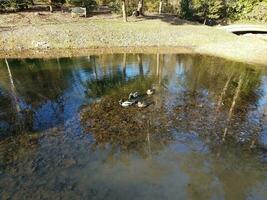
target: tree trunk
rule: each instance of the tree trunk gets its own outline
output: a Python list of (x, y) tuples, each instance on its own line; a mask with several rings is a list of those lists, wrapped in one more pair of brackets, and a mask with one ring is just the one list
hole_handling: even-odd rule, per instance
[(126, 77), (126, 63), (127, 57), (125, 52), (123, 55), (123, 61), (122, 65), (123, 69), (123, 75), (125, 79)]
[(138, 61), (139, 69), (139, 73), (142, 77), (144, 75), (143, 64), (142, 59), (142, 55), (140, 54), (137, 55)]
[(223, 136), (223, 142), (225, 139), (226, 135), (228, 131), (228, 126), (232, 117), (233, 112), (238, 98), (239, 98), (239, 93), (240, 95), (242, 85), (243, 83), (243, 79), (242, 75), (240, 75), (238, 85), (235, 91), (235, 94), (232, 101), (232, 104), (229, 111), (227, 121), (227, 125), (224, 131)]
[(96, 66), (96, 60), (95, 59), (97, 58), (93, 57), (93, 63), (94, 69), (95, 79), (98, 80), (98, 72)]
[(163, 14), (162, 13), (162, 4), (163, 4), (162, 0), (160, 0), (159, 5), (159, 15)]
[(159, 72), (160, 68), (159, 70), (160, 64), (159, 65), (160, 60), (160, 57), (158, 52), (157, 55), (156, 61), (157, 65), (155, 66), (157, 66), (157, 70), (156, 73), (159, 78)]
[(12, 99), (15, 106), (16, 112), (19, 113), (20, 111), (20, 107), (18, 101), (19, 103), (16, 93), (15, 85), (14, 83), (12, 74), (10, 68), (9, 64), (7, 59), (5, 57), (5, 61), (8, 72), (9, 77), (10, 81), (11, 89)]
[(233, 112), (236, 104), (236, 102), (239, 97), (239, 96), (243, 82), (243, 78), (240, 74), (238, 85), (236, 89), (235, 94), (233, 98), (232, 104), (229, 111), (228, 115), (228, 119), (227, 119), (229, 122), (232, 117)]
[(223, 99), (225, 95), (228, 88), (230, 82), (232, 78), (233, 74), (231, 74), (228, 79), (222, 91), (220, 96), (219, 97), (218, 104), (217, 102), (216, 112), (220, 112), (219, 111), (222, 105)]
[(139, 15), (143, 15), (143, 10), (144, 0), (139, 0), (138, 5), (137, 11), (139, 12)]
[(52, 12), (53, 12), (53, 0), (49, 0), (49, 11)]
[(126, 22), (127, 22), (127, 18), (126, 9), (126, 4), (125, 0), (122, 0), (122, 7), (123, 21)]
[(203, 24), (206, 25), (207, 18), (205, 17)]

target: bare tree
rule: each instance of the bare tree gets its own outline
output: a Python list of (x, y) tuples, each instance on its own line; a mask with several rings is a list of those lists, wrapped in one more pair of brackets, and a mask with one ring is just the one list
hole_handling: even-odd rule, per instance
[(220, 112), (219, 111), (222, 105), (223, 99), (223, 98), (225, 95), (228, 88), (230, 82), (232, 78), (233, 74), (231, 74), (228, 79), (227, 82), (226, 82), (224, 87), (219, 97), (218, 104), (217, 102), (216, 112)]
[(143, 64), (142, 55), (141, 54), (137, 54), (138, 63), (139, 67), (139, 73), (142, 77), (144, 75)]
[(228, 131), (228, 124), (229, 124), (232, 117), (233, 112), (238, 98), (239, 98), (239, 96), (243, 82), (243, 77), (244, 76), (240, 75), (238, 85), (235, 91), (235, 95), (234, 95), (230, 109), (228, 115), (227, 121), (227, 125), (224, 131), (223, 136), (223, 142), (225, 139), (226, 135)]
[(161, 54), (157, 53), (156, 61), (157, 65), (155, 66), (157, 66), (157, 70), (156, 73), (159, 78), (160, 74), (160, 55)]
[(52, 12), (53, 12), (53, 5), (54, 1), (53, 0), (49, 0), (49, 11)]
[(18, 114), (20, 111), (20, 107), (18, 103), (18, 98), (17, 98), (15, 85), (14, 83), (12, 74), (10, 68), (9, 64), (7, 59), (5, 59), (5, 61), (7, 68), (10, 81), (11, 89), (12, 96), (13, 102), (15, 106), (15, 108)]
[(123, 61), (122, 65), (123, 69), (123, 75), (125, 79), (126, 77), (126, 64), (127, 56), (125, 52), (123, 55)]
[(122, 7), (123, 21), (126, 22), (127, 22), (127, 16), (126, 5), (126, 1), (124, 0), (122, 0)]
[(161, 16), (162, 12), (162, 6), (163, 2), (164, 1), (160, 0), (159, 5), (159, 13)]
[(138, 5), (137, 12), (138, 10), (139, 15), (145, 15), (143, 14), (144, 0), (139, 0)]

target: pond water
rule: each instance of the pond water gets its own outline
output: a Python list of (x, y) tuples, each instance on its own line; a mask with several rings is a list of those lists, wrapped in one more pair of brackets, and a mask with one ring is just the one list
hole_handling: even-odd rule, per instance
[[(128, 54), (104, 54), (75, 58), (41, 59), (16, 59), (0, 60), (0, 199), (154, 199), (267, 199), (267, 74), (265, 68), (232, 62), (216, 58), (196, 55)], [(151, 104), (145, 108), (130, 107), (122, 108), (118, 102), (121, 98), (127, 99), (129, 93), (135, 90), (144, 94), (149, 87), (155, 88), (155, 94), (151, 96), (142, 95), (143, 99)]]

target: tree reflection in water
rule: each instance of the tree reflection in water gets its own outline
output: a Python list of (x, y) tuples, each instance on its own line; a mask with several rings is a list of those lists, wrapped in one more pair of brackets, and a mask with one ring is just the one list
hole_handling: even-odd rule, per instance
[[(245, 68), (242, 64), (230, 63), (228, 67), (224, 65), (224, 61), (199, 57), (192, 59), (192, 57), (182, 56), (177, 58), (169, 56), (159, 55), (152, 57), (149, 67), (150, 75), (143, 78), (143, 70), (139, 71), (139, 75), (127, 80), (125, 80), (123, 75), (115, 71), (95, 81), (90, 80), (87, 86), (91, 96), (99, 97), (102, 93), (101, 101), (88, 105), (82, 112), (82, 121), (86, 131), (93, 134), (97, 144), (110, 144), (123, 149), (135, 149), (142, 150), (135, 145), (139, 144), (143, 144), (147, 137), (146, 134), (148, 131), (152, 142), (154, 137), (159, 140), (154, 142), (164, 141), (165, 135), (167, 142), (171, 137), (171, 133), (175, 134), (180, 132), (197, 133), (202, 137), (208, 137), (217, 143), (227, 140), (239, 143), (255, 143), (255, 130), (259, 131), (258, 127), (262, 122), (262, 114), (258, 112), (257, 119), (250, 117), (250, 114), (255, 111), (258, 101), (261, 97), (259, 89), (261, 82), (261, 70), (249, 68)], [(153, 98), (155, 104), (146, 109), (139, 109), (135, 108), (123, 109), (117, 103), (119, 99), (127, 97), (130, 92), (135, 91), (143, 92), (152, 85), (157, 86), (157, 91)], [(140, 55), (138, 55), (138, 64), (141, 69), (142, 61)]]
[[(177, 196), (192, 199), (226, 198), (231, 199), (244, 199), (251, 195), (257, 197), (256, 191), (263, 192), (260, 197), (267, 197), (263, 190), (266, 185), (266, 148), (261, 136), (266, 134), (267, 83), (266, 72), (261, 68), (209, 57), (186, 55), (138, 54), (105, 54), (80, 58), (34, 59), (8, 60), (15, 90), (12, 92), (7, 68), (4, 60), (0, 62), (0, 128), (1, 132), (0, 153), (0, 189), (0, 195), (8, 193), (9, 197), (16, 199), (38, 199), (41, 195), (48, 198), (95, 199), (108, 195), (116, 199), (125, 197), (125, 193), (151, 199), (173, 199)], [(156, 94), (148, 98), (155, 103), (144, 109), (133, 107), (125, 109), (119, 106), (118, 99), (127, 98), (130, 92), (137, 91), (143, 93), (152, 86), (156, 87)], [(15, 128), (14, 123), (18, 121), (16, 116), (17, 112), (12, 95), (16, 95), (21, 117), (20, 128)]]

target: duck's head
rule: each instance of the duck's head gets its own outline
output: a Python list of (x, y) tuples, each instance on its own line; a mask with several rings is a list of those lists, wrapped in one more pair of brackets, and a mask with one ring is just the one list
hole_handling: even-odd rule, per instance
[(119, 104), (122, 104), (123, 103), (123, 99), (120, 99), (119, 102)]
[(141, 108), (145, 108), (146, 107), (150, 105), (145, 102), (139, 101), (138, 100), (137, 107)]
[(149, 95), (154, 93), (155, 91), (155, 89), (151, 88), (149, 89), (145, 92)]
[(132, 99), (134, 95), (131, 91), (131, 93), (129, 95), (128, 99)]
[(129, 98), (127, 99), (133, 99), (138, 97), (139, 95), (139, 93), (137, 92), (132, 92), (129, 94)]
[(133, 95), (134, 97), (138, 97), (139, 96), (139, 92), (134, 92)]

